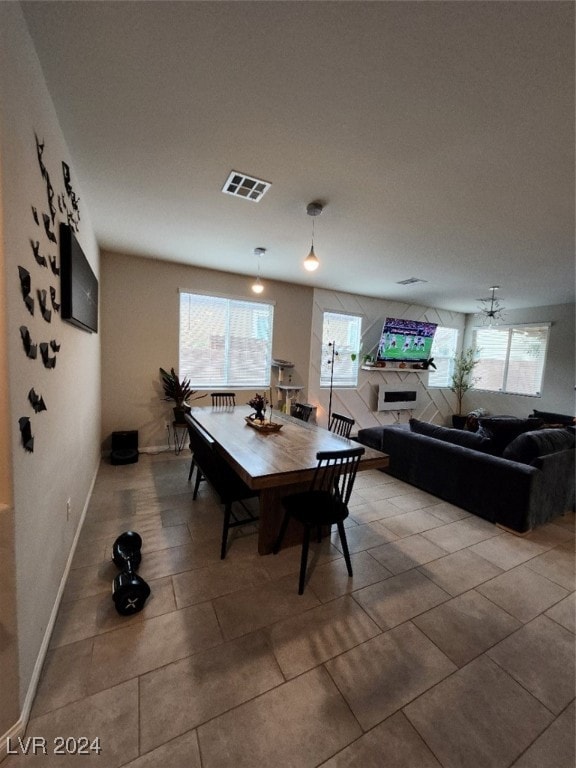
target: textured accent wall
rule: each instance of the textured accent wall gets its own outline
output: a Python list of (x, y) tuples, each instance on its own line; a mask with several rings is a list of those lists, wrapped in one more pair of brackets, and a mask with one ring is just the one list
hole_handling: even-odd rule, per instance
[[(332, 410), (353, 417), (356, 422), (355, 429), (406, 421), (412, 416), (440, 424), (447, 422), (454, 411), (454, 395), (447, 389), (428, 388), (428, 373), (419, 373), (411, 371), (394, 372), (385, 369), (371, 371), (359, 370), (357, 388), (333, 388)], [(317, 407), (317, 421), (322, 426), (327, 426), (329, 395), (329, 389), (319, 386), (321, 366), (326, 364), (321, 355), (323, 311), (345, 312), (362, 316), (362, 334), (363, 354), (372, 354), (377, 346), (386, 316), (433, 322), (443, 326), (458, 328), (462, 339), (466, 318), (464, 314), (382, 299), (378, 299), (322, 289), (315, 289), (314, 294), (311, 337), (310, 364), (308, 380), (308, 401)], [(417, 411), (377, 412), (378, 388), (383, 383), (393, 387), (419, 388), (419, 405)]]

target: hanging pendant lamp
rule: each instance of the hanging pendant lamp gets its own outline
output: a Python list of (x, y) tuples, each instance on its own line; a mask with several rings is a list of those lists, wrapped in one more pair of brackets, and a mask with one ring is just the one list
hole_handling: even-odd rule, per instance
[[(304, 268), (308, 271), (313, 272), (319, 267), (320, 263), (314, 251), (314, 226), (315, 220), (313, 217), (312, 224), (312, 242), (310, 252), (303, 262)], [(308, 204), (306, 211), (309, 216), (316, 217), (322, 213), (323, 207), (319, 202), (312, 202)]]
[(260, 247), (254, 249), (254, 253), (258, 258), (257, 278), (251, 286), (251, 290), (256, 294), (261, 294), (264, 289), (260, 276), (260, 266), (261, 256), (266, 253), (266, 248)]

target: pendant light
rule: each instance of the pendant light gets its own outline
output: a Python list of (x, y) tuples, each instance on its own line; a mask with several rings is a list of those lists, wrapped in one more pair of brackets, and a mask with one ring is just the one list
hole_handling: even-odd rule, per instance
[(251, 286), (251, 290), (256, 294), (261, 294), (264, 289), (260, 276), (260, 266), (261, 256), (266, 253), (266, 248), (260, 247), (254, 249), (254, 253), (258, 258), (257, 278)]
[(501, 303), (500, 300), (495, 298), (495, 293), (501, 286), (491, 286), (489, 290), (491, 291), (491, 296), (486, 298), (480, 299), (481, 305), (479, 313), (478, 313), (484, 324), (491, 326), (500, 322), (504, 319), (504, 308)]
[[(314, 229), (315, 217), (312, 220), (312, 242), (310, 252), (303, 262), (304, 268), (308, 271), (313, 272), (318, 268), (320, 263), (314, 251)], [(316, 217), (322, 213), (323, 207), (319, 202), (312, 202), (308, 204), (306, 211), (309, 216)]]

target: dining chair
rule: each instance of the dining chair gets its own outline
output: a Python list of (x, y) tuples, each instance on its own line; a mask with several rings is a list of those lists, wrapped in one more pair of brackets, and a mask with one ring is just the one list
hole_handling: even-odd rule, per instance
[[(212, 407), (234, 407), (236, 403), (235, 400), (236, 392), (211, 392)], [(196, 465), (193, 451), (191, 461), (188, 478), (188, 482), (190, 482)]]
[(303, 421), (308, 422), (312, 411), (312, 406), (300, 403), (293, 403), (290, 409), (290, 415), (294, 417)]
[(211, 392), (212, 406), (215, 407), (232, 407), (236, 405), (235, 399), (236, 395), (235, 392)]
[[(198, 425), (190, 417), (185, 416), (188, 426), (191, 447), (193, 451), (197, 467), (196, 480), (193, 493), (193, 500), (196, 500), (201, 480), (205, 479), (216, 492), (224, 509), (224, 515), (220, 556), (222, 560), (226, 557), (227, 549), (228, 533), (231, 528), (247, 525), (258, 521), (258, 517), (243, 502), (258, 496), (258, 492), (249, 488), (234, 471), (230, 465), (224, 460), (216, 450), (214, 440)], [(244, 512), (244, 516), (240, 516), (232, 506), (237, 503)]]
[(336, 413), (332, 413), (331, 419), (329, 425), (329, 431), (345, 438), (349, 438), (352, 427), (355, 423), (355, 420), (349, 417)]
[(303, 594), (305, 584), (310, 536), (312, 529), (316, 529), (320, 542), (322, 528), (336, 524), (349, 576), (353, 575), (350, 557), (343, 522), (349, 514), (348, 506), (360, 460), (366, 450), (362, 447), (337, 451), (323, 451), (316, 454), (317, 464), (308, 490), (283, 497), (281, 501), (284, 508), (284, 515), (278, 536), (273, 549), (274, 554), (278, 554), (290, 520), (295, 519), (303, 525), (303, 537), (298, 594)]

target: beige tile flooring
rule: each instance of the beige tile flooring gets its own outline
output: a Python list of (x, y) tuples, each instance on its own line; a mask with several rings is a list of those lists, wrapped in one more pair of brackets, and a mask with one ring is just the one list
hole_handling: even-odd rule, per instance
[[(524, 537), (515, 537), (482, 520), (375, 470), (358, 475), (347, 528), (355, 577), (348, 579), (337, 536), (314, 547), (305, 595), (297, 596), (299, 547), (284, 550), (277, 556), (258, 557), (254, 528), (234, 532), (226, 561), (218, 559), (222, 512), (205, 482), (195, 503), (187, 479), (189, 456), (142, 455), (138, 464), (118, 468), (102, 463), (45, 664), (26, 735), (47, 738), (49, 755), (9, 756), (3, 766), (93, 766), (143, 768), (293, 767), (351, 768), (574, 768), (574, 655), (575, 639), (574, 514), (568, 514)], [(150, 583), (153, 592), (142, 612), (128, 619), (115, 613), (109, 590), (116, 570), (109, 558), (115, 536), (129, 528), (139, 531), (144, 540), (141, 574)], [(100, 738), (101, 756), (54, 755), (50, 745), (56, 736)]]

